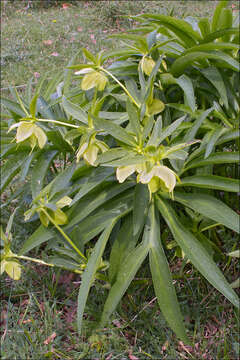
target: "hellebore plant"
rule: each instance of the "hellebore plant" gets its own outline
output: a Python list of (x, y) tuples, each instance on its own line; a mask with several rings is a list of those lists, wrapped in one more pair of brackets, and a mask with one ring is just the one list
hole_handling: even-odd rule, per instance
[[(83, 274), (78, 299), (78, 327), (81, 332), (83, 315), (89, 291), (95, 279), (102, 279), (109, 289), (99, 327), (105, 326), (144, 261), (148, 256), (154, 288), (160, 308), (169, 325), (181, 340), (188, 341), (164, 248), (177, 247), (186, 262), (190, 263), (220, 292), (235, 306), (239, 307), (238, 297), (215, 262), (215, 252), (220, 252), (213, 239), (221, 226), (239, 233), (239, 216), (232, 208), (228, 197), (221, 198), (220, 191), (226, 194), (237, 193), (240, 189), (236, 164), (239, 160), (238, 103), (239, 88), (238, 79), (239, 65), (237, 58), (239, 32), (237, 22), (226, 7), (227, 2), (221, 0), (210, 23), (207, 19), (176, 19), (171, 16), (147, 14), (136, 17), (143, 23), (141, 35), (121, 34), (114, 37), (134, 42), (122, 48), (95, 56), (85, 49), (81, 50), (88, 63), (75, 64), (76, 59), (71, 60), (64, 75), (58, 75), (50, 81), (39, 81), (34, 97), (23, 98), (12, 92), (15, 101), (3, 97), (2, 102), (8, 111), (3, 122), (3, 152), (2, 190), (15, 181), (17, 174), (21, 185), (9, 202), (16, 198), (20, 201), (28, 195), (32, 200), (32, 207), (25, 214), (26, 224), (39, 218), (42, 224), (23, 244), (19, 255), (9, 253), (10, 249), (5, 246), (1, 267), (16, 279), (20, 278), (19, 261), (28, 258), (23, 254), (46, 242), (46, 264), (57, 265)], [(171, 240), (165, 246), (161, 238), (166, 231)], [(16, 139), (6, 131), (17, 128)], [(105, 247), (111, 255), (103, 261)], [(115, 59), (111, 65), (107, 65), (107, 59)], [(31, 82), (26, 93), (31, 94)], [(12, 257), (16, 263), (8, 263)], [(111, 245), (107, 243), (111, 234)]]

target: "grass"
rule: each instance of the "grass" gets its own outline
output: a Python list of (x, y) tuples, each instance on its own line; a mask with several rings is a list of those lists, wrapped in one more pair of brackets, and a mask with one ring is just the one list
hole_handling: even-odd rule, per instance
[(50, 76), (58, 70), (64, 69), (71, 58), (80, 51), (81, 47), (86, 47), (96, 52), (101, 49), (107, 49), (120, 46), (117, 42), (108, 39), (108, 34), (121, 31), (134, 25), (132, 21), (122, 18), (121, 15), (136, 14), (143, 12), (151, 12), (168, 13), (173, 7), (176, 16), (208, 16), (212, 15), (217, 1), (104, 1), (104, 6), (101, 6), (99, 1), (80, 1), (66, 9), (59, 7), (27, 9), (23, 6), (21, 1), (9, 2), (1, 2), (2, 10), (2, 18), (1, 47), (2, 52), (1, 63), (2, 70), (1, 87), (4, 88), (10, 85), (24, 85), (32, 77), (37, 77), (46, 73)]
[[(1, 358), (14, 360), (71, 359), (128, 359), (132, 360), (141, 359), (202, 359), (213, 360), (218, 359), (233, 360), (238, 359), (239, 347), (239, 321), (233, 306), (207, 283), (189, 264), (186, 268), (182, 277), (178, 277), (181, 266), (181, 259), (175, 259), (170, 262), (175, 279), (175, 285), (189, 334), (193, 334), (193, 347), (187, 346), (178, 341), (167, 325), (157, 305), (151, 282), (143, 279), (149, 279), (149, 268), (145, 266), (123, 299), (109, 326), (100, 332), (95, 329), (107, 291), (100, 283), (95, 283), (91, 290), (85, 316), (83, 333), (79, 340), (76, 328), (76, 300), (80, 279), (78, 275), (25, 262), (23, 277), (15, 283), (6, 276), (1, 277), (2, 300), (1, 317), (2, 332), (1, 337)], [(6, 88), (10, 85), (25, 85), (29, 78), (48, 73), (49, 77), (58, 70), (64, 69), (71, 57), (80, 51), (81, 47), (86, 47), (95, 52), (102, 48), (108, 49), (120, 46), (116, 41), (108, 40), (108, 35), (131, 27), (135, 24), (119, 15), (136, 14), (142, 11), (168, 13), (173, 6), (178, 16), (212, 16), (216, 1), (105, 1), (104, 6), (100, 6), (99, 1), (78, 2), (65, 10), (61, 7), (25, 9), (20, 1), (2, 3), (2, 88)], [(17, 251), (28, 234), (28, 230), (24, 226), (19, 212), (14, 227), (14, 236), (13, 249)], [(230, 231), (218, 234), (224, 252), (231, 251), (237, 240)], [(236, 279), (239, 268), (236, 260), (233, 259), (222, 268), (230, 282)], [(15, 204), (3, 208), (1, 221), (4, 225)], [(41, 248), (34, 256), (41, 258)], [(6, 193), (5, 202), (10, 194)]]
[[(75, 275), (62, 271), (60, 275), (55, 271), (33, 266), (29, 264), (26, 268), (22, 280), (14, 283), (7, 278), (3, 280), (2, 287), (4, 294), (2, 298), (2, 319), (4, 331), (2, 335), (2, 359), (29, 359), (40, 360), (44, 358), (55, 359), (107, 359), (131, 359), (131, 355), (139, 359), (227, 359), (231, 360), (237, 359), (238, 351), (238, 317), (230, 304), (221, 296), (203, 281), (199, 275), (189, 268), (186, 275), (175, 283), (182, 309), (185, 314), (185, 321), (188, 331), (193, 333), (193, 347), (186, 346), (177, 340), (167, 326), (159, 310), (150, 284), (137, 285), (133, 284), (118, 309), (111, 324), (106, 328), (91, 335), (90, 331), (94, 329), (106, 292), (99, 284), (95, 284), (91, 292), (86, 311), (83, 334), (80, 339), (77, 334), (75, 321), (76, 309), (76, 295), (80, 279)], [(147, 276), (148, 269), (144, 269)], [(58, 284), (55, 283), (58, 276)]]

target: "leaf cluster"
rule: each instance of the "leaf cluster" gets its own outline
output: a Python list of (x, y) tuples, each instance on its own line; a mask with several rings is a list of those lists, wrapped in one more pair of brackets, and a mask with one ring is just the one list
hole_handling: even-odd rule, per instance
[[(42, 225), (24, 242), (19, 255), (47, 242), (45, 250), (52, 262), (74, 271), (84, 262), (84, 271), (78, 297), (78, 326), (80, 331), (85, 306), (89, 291), (96, 278), (103, 280), (110, 291), (103, 309), (100, 326), (105, 326), (144, 260), (148, 257), (154, 287), (160, 308), (170, 326), (181, 340), (188, 342), (165, 251), (175, 247), (175, 256), (182, 256), (184, 263), (191, 262), (205, 278), (233, 304), (239, 306), (238, 298), (215, 262), (223, 256), (214, 239), (218, 228), (224, 226), (239, 233), (239, 218), (226, 197), (221, 198), (221, 194), (237, 193), (240, 189), (235, 164), (239, 161), (238, 146), (239, 96), (238, 19), (234, 19), (226, 1), (219, 1), (212, 20), (188, 17), (182, 21), (171, 16), (146, 14), (135, 17), (142, 24), (130, 33), (113, 36), (124, 45), (113, 51), (95, 55), (83, 48), (84, 63), (77, 64), (78, 54), (71, 60), (63, 74), (59, 74), (49, 81), (42, 79), (34, 90), (30, 81), (24, 98), (11, 89), (12, 99), (3, 98), (2, 102), (7, 111), (2, 117), (2, 191), (18, 180), (20, 185), (9, 201), (27, 194), (32, 198), (32, 207), (26, 214), (26, 221), (37, 221), (39, 215)], [(17, 127), (15, 144), (13, 133), (6, 130)], [(166, 232), (173, 242), (164, 241)]]

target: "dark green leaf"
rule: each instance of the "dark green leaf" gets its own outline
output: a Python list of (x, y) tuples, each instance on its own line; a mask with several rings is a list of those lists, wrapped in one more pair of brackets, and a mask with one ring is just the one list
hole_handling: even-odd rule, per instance
[(62, 104), (66, 112), (71, 115), (74, 119), (76, 119), (85, 124), (88, 124), (88, 119), (87, 115), (83, 109), (79, 106), (71, 102), (64, 96), (62, 98)]
[(177, 78), (175, 79), (177, 84), (181, 87), (184, 92), (186, 99), (186, 105), (190, 107), (193, 113), (195, 110), (196, 105), (195, 100), (194, 91), (192, 82), (190, 78), (184, 74)]
[(202, 188), (207, 188), (215, 190), (220, 190), (230, 192), (239, 192), (240, 185), (238, 180), (225, 177), (218, 176), (212, 175), (193, 175), (195, 176), (186, 177), (182, 179), (181, 178), (181, 183), (178, 183), (177, 186), (188, 186)]
[(110, 235), (115, 222), (113, 221), (105, 230), (100, 237), (97, 242), (93, 250), (89, 259), (85, 270), (82, 276), (80, 289), (79, 290), (78, 298), (77, 317), (77, 324), (79, 333), (81, 333), (83, 313), (85, 308), (86, 303), (89, 291), (95, 278), (96, 273), (101, 262), (101, 259), (107, 242)]
[(184, 227), (179, 220), (174, 211), (167, 201), (163, 201), (163, 199), (157, 198), (157, 205), (161, 214), (164, 218), (168, 225), (175, 239), (191, 262), (208, 281), (237, 307), (239, 308), (239, 301), (237, 296), (235, 292), (233, 291), (221, 272), (211, 257), (208, 252), (194, 236), (191, 232)]
[(225, 65), (225, 67), (229, 67), (231, 69), (235, 71), (239, 71), (239, 63), (234, 59), (230, 56), (224, 53), (219, 51), (214, 51), (202, 52), (198, 51), (200, 52), (193, 52), (180, 57), (174, 62), (171, 68), (171, 72), (175, 77), (180, 75), (184, 72), (186, 67), (196, 65), (196, 62), (207, 59), (218, 60), (220, 63)]
[(133, 237), (137, 240), (144, 226), (148, 211), (149, 201), (150, 200), (149, 195), (149, 191), (147, 185), (139, 183), (135, 186), (134, 196), (133, 211)]
[(239, 215), (235, 212), (223, 202), (210, 195), (202, 193), (186, 193), (174, 192), (174, 200), (175, 200), (201, 214), (221, 224), (222, 224), (238, 233), (240, 232), (239, 225)]
[(207, 159), (202, 158), (198, 158), (191, 161), (187, 164), (187, 167), (181, 172), (184, 172), (189, 169), (199, 167), (208, 165), (213, 164), (235, 163), (237, 163), (239, 160), (239, 153), (237, 152), (216, 152), (208, 157)]
[(107, 133), (111, 135), (118, 140), (122, 142), (132, 146), (136, 144), (136, 142), (133, 136), (129, 134), (128, 133), (127, 131), (118, 125), (113, 123), (113, 122), (107, 120), (96, 118), (94, 120), (94, 124), (97, 129), (106, 131)]
[(157, 297), (160, 308), (165, 318), (169, 324), (172, 329), (177, 335), (185, 343), (189, 343), (183, 323), (183, 320), (180, 309), (175, 290), (173, 284), (173, 282), (167, 260), (161, 243), (160, 232), (160, 226), (158, 214), (155, 211), (155, 207), (152, 203), (149, 210), (148, 220), (149, 234), (150, 249), (149, 253), (150, 261), (150, 266), (153, 282), (155, 293)]
[(110, 176), (114, 173), (114, 169), (110, 168), (103, 168), (99, 167), (99, 168), (94, 169), (90, 176), (86, 178), (86, 180), (85, 184), (81, 187), (80, 191), (76, 194), (71, 204), (71, 206), (96, 187), (102, 183)]
[(54, 150), (51, 150), (46, 152), (46, 151), (42, 152), (37, 161), (35, 165), (34, 171), (32, 175), (31, 184), (32, 196), (33, 200), (39, 194), (42, 189), (44, 185), (44, 180), (51, 163), (58, 152)]

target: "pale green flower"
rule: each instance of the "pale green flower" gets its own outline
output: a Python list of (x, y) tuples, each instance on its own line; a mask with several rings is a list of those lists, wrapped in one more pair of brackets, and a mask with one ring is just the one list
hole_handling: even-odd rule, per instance
[(142, 58), (139, 64), (143, 72), (144, 73), (149, 76), (151, 73), (155, 65), (155, 61), (150, 57), (146, 56), (142, 56), (144, 57)]
[[(87, 68), (82, 70), (82, 74), (85, 70), (85, 74), (82, 80), (81, 85), (82, 90), (86, 90), (85, 91), (95, 87), (100, 91), (103, 91), (108, 81), (107, 77), (102, 72)], [(81, 72), (77, 72), (77, 74), (79, 73)]]
[(159, 190), (162, 186), (163, 184), (167, 191), (172, 192), (176, 184), (176, 174), (169, 168), (163, 165), (156, 165), (149, 171), (150, 172), (144, 171), (140, 174), (138, 181), (144, 184), (148, 184), (149, 188), (149, 190), (153, 193)]
[(37, 142), (40, 148), (43, 148), (47, 140), (47, 137), (42, 129), (34, 123), (30, 121), (21, 121), (18, 123), (14, 124), (9, 128), (9, 132), (15, 128), (17, 128), (16, 138), (16, 142), (19, 143), (25, 141), (26, 139), (30, 139), (31, 145), (33, 149)]
[(80, 147), (76, 155), (77, 157), (77, 162), (79, 161), (81, 157), (83, 157), (85, 161), (89, 164), (93, 166), (96, 166), (95, 163), (96, 162), (99, 151), (103, 153), (104, 152), (108, 150), (108, 146), (103, 142), (95, 139), (94, 137), (90, 142), (84, 142)]
[(136, 170), (136, 165), (130, 165), (128, 166), (121, 166), (117, 168), (116, 173), (117, 181), (118, 179), (119, 183), (123, 183), (126, 179), (128, 177), (133, 174)]

